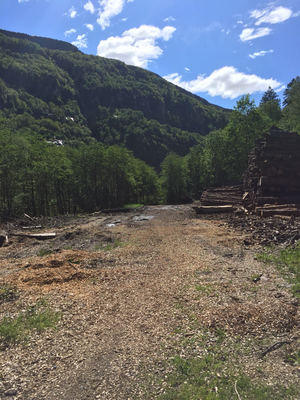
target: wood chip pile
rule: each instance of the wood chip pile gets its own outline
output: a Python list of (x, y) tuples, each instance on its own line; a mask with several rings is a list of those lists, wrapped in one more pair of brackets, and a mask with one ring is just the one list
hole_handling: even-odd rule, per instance
[[(274, 299), (272, 303), (267, 302), (258, 304), (251, 303), (245, 304), (236, 304), (226, 305), (222, 307), (216, 307), (209, 310), (200, 318), (201, 323), (209, 328), (220, 329), (224, 330), (229, 333), (236, 335), (245, 335), (247, 334), (260, 335), (263, 331), (271, 333), (278, 333), (293, 329), (294, 327), (299, 325), (299, 316), (297, 312), (297, 307)], [(274, 295), (280, 295), (280, 292)]]
[(244, 185), (247, 196), (245, 204), (255, 206), (256, 215), (265, 216), (279, 215), (296, 216), (300, 216), (300, 137), (297, 132), (286, 132), (275, 127), (272, 127), (269, 133), (264, 135), (262, 139), (256, 141), (256, 147), (250, 152), (249, 159), (249, 166), (244, 176)]

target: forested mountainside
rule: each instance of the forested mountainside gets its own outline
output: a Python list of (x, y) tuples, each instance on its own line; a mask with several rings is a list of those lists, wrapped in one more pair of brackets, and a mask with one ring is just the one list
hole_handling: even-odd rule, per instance
[(11, 38), (21, 39), (25, 39), (30, 41), (36, 43), (42, 47), (48, 48), (50, 50), (58, 50), (67, 51), (80, 52), (80, 50), (75, 46), (67, 42), (66, 42), (59, 40), (48, 38), (36, 36), (32, 36), (27, 34), (14, 32), (9, 31), (0, 29), (0, 33), (5, 35)]
[(182, 156), (187, 154), (191, 147), (201, 142), (202, 137), (216, 129), (224, 128), (229, 119), (230, 111), (210, 104), (206, 101), (170, 83), (153, 73), (137, 67), (129, 66), (122, 62), (84, 54), (68, 43), (60, 41), (36, 37), (0, 30), (0, 114), (2, 126), (18, 131), (31, 132), (41, 135), (51, 141), (54, 137), (75, 146), (82, 142), (91, 143), (94, 139), (108, 145), (123, 144), (137, 157), (158, 169), (167, 154), (172, 151)]

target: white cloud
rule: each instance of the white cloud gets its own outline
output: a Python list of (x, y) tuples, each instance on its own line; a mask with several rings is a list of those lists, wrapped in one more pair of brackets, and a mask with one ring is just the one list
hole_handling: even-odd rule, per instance
[(243, 24), (243, 21), (239, 20), (238, 22), (237, 20), (237, 24)]
[(117, 59), (123, 61), (127, 64), (146, 68), (149, 62), (159, 57), (164, 52), (157, 44), (157, 40), (160, 39), (166, 41), (170, 40), (176, 29), (170, 26), (167, 26), (162, 29), (152, 26), (142, 25), (138, 28), (133, 28), (124, 32), (121, 37), (118, 36), (109, 38), (100, 42), (97, 49), (97, 55), (109, 58)]
[(92, 14), (96, 11), (95, 10), (93, 3), (89, 0), (88, 1), (84, 6), (84, 8), (86, 11), (90, 11)]
[(292, 16), (293, 13), (291, 9), (284, 7), (280, 6), (276, 8), (272, 7), (269, 7), (262, 10), (254, 10), (250, 12), (250, 17), (251, 17), (258, 20), (254, 24), (258, 26), (262, 23), (265, 23), (274, 24), (282, 22), (288, 19)]
[(28, 0), (18, 0), (19, 3), (26, 2), (30, 1)]
[(72, 35), (70, 34), (76, 33), (76, 29), (72, 29), (74, 28), (71, 29), (67, 31), (65, 31), (64, 35), (67, 36)]
[(297, 12), (292, 14), (292, 17), (296, 17), (300, 16), (300, 11)]
[(94, 30), (94, 26), (91, 24), (85, 24), (85, 25), (89, 30), (93, 31)]
[(163, 78), (191, 92), (196, 93), (203, 92), (208, 93), (211, 97), (220, 96), (223, 98), (228, 98), (233, 99), (241, 95), (250, 94), (260, 91), (266, 91), (269, 86), (276, 88), (282, 84), (274, 79), (264, 79), (256, 75), (249, 75), (239, 72), (235, 67), (225, 66), (223, 68), (213, 71), (211, 75), (207, 77), (200, 75), (195, 80), (187, 81), (183, 81), (181, 76), (177, 73), (168, 75)]
[(165, 18), (164, 21), (165, 22), (177, 21), (176, 20), (176, 19), (170, 16), (170, 17)]
[(100, 12), (99, 13), (99, 18), (97, 19), (97, 23), (101, 26), (102, 30), (110, 26), (110, 22), (111, 18), (121, 13), (123, 9), (125, 2), (125, 0), (102, 0), (100, 1), (99, 1), (101, 8)]
[(252, 28), (247, 28), (243, 30), (240, 36), (240, 38), (243, 42), (246, 41), (255, 39), (261, 37), (269, 35), (272, 31), (270, 28), (266, 27), (264, 28), (260, 28), (256, 29)]
[(77, 12), (74, 7), (73, 5), (69, 10), (68, 14), (71, 18), (75, 18), (77, 16)]
[(273, 53), (273, 50), (268, 50), (270, 51), (264, 51), (256, 52), (252, 54), (249, 54), (249, 57), (253, 59), (257, 58), (255, 57), (263, 56), (268, 53)]
[(250, 17), (255, 18), (253, 19), (258, 19), (262, 17), (267, 11), (268, 10), (270, 9), (268, 7), (267, 9), (261, 10), (254, 10), (250, 11)]
[(138, 28), (132, 28), (129, 30), (125, 31), (122, 35), (123, 36), (129, 36), (136, 39), (136, 40), (151, 39), (157, 39), (161, 38), (166, 41), (167, 41), (171, 38), (173, 33), (175, 32), (176, 28), (169, 26), (167, 26), (162, 29), (159, 28), (151, 25), (142, 25)]
[(188, 71), (186, 72), (190, 71), (190, 69), (186, 67), (185, 70), (186, 71)]
[(77, 40), (72, 42), (73, 45), (79, 48), (87, 48), (87, 39), (85, 34), (81, 35), (78, 35), (77, 39), (75, 39)]

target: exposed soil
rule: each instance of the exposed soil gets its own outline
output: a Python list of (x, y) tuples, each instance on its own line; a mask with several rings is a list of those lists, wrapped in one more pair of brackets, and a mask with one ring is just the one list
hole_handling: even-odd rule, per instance
[[(295, 363), (291, 363), (288, 356), (299, 349), (300, 327), (298, 302), (289, 291), (289, 285), (272, 265), (264, 265), (255, 258), (261, 247), (254, 240), (250, 246), (246, 239), (250, 234), (228, 223), (228, 216), (200, 216), (195, 214), (190, 205), (149, 207), (124, 215), (104, 216), (68, 217), (43, 221), (43, 232), (56, 232), (57, 236), (53, 239), (43, 241), (19, 236), (11, 236), (8, 243), (0, 249), (1, 284), (6, 283), (18, 288), (17, 295), (0, 304), (1, 316), (14, 315), (41, 299), (47, 299), (51, 308), (62, 313), (57, 330), (47, 330), (43, 333), (32, 332), (25, 343), (3, 348), (0, 354), (0, 398), (41, 400), (115, 399), (155, 398), (165, 391), (164, 377), (167, 372), (161, 365), (176, 351), (183, 357), (199, 357), (216, 338), (216, 331), (222, 329), (227, 335), (223, 345), (230, 350), (233, 342), (249, 340), (251, 351), (240, 355), (236, 366), (256, 382), (267, 384), (299, 385), (300, 371)], [(176, 345), (183, 338), (199, 337), (205, 328), (209, 333), (202, 345), (192, 347)], [(286, 345), (275, 347), (262, 358), (262, 353), (278, 341)], [(149, 376), (161, 377), (160, 383), (153, 383)], [(14, 225), (14, 232), (22, 232)]]

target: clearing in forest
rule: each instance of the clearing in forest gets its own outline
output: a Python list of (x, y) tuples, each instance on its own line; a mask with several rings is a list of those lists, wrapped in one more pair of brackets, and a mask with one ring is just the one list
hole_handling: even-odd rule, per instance
[(190, 205), (147, 207), (124, 214), (110, 216), (98, 214), (47, 220), (45, 231), (56, 232), (56, 238), (44, 241), (15, 236), (0, 251), (1, 284), (0, 301), (1, 322), (0, 327), (0, 398), (40, 400), (111, 399), (270, 399), (299, 399), (300, 358), (299, 345), (300, 338), (298, 300), (290, 292), (289, 285), (272, 263), (264, 264), (256, 255), (264, 250), (258, 245), (248, 245), (245, 235), (228, 224), (225, 216), (200, 216), (195, 214)]

